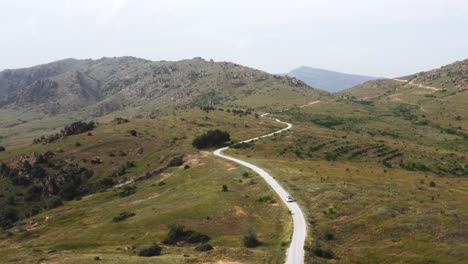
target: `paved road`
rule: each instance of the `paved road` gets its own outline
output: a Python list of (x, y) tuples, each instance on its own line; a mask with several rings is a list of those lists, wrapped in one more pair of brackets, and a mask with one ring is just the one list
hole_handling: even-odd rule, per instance
[[(251, 169), (261, 176), (273, 189), (279, 196), (291, 212), (293, 220), (293, 233), (290, 246), (288, 249), (285, 264), (300, 264), (304, 263), (304, 244), (307, 234), (305, 217), (297, 202), (287, 202), (284, 198), (290, 194), (267, 172), (259, 167), (245, 161), (222, 154), (223, 151), (230, 147), (224, 147), (214, 151), (214, 155), (237, 163)], [(243, 142), (248, 142), (272, 136), (292, 128), (292, 124), (277, 119), (273, 119), (277, 122), (288, 125), (284, 128), (269, 134), (242, 141)], [(300, 107), (303, 107), (320, 102), (316, 101)], [(268, 113), (260, 115), (264, 118)], [(282, 110), (287, 111), (288, 109)]]

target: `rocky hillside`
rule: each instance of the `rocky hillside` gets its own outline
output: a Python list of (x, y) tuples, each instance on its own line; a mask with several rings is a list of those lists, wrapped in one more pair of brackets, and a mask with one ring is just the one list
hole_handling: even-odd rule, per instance
[(17, 108), (35, 111), (47, 116), (69, 113), (75, 111), (84, 111), (93, 116), (100, 116), (130, 106), (140, 106), (150, 103), (159, 111), (189, 108), (194, 106), (218, 104), (228, 101), (238, 100), (261, 91), (268, 86), (285, 89), (308, 91), (306, 85), (299, 81), (284, 77), (278, 78), (263, 72), (238, 65), (233, 63), (206, 61), (200, 58), (175, 62), (169, 62), (165, 61), (155, 62), (132, 57), (121, 57), (117, 58), (104, 58), (97, 60), (82, 60), (68, 59), (25, 69), (0, 71), (0, 106), (5, 109)]
[(442, 88), (450, 90), (468, 90), (468, 59), (464, 60), (460, 61), (444, 66), (440, 68), (425, 72), (422, 72), (412, 75), (401, 78), (403, 79), (430, 86), (442, 87)]
[(289, 72), (287, 75), (301, 80), (311, 87), (315, 87), (329, 92), (337, 92), (342, 90), (347, 89), (370, 80), (378, 79), (374, 77), (350, 74), (326, 70), (304, 66), (303, 66)]

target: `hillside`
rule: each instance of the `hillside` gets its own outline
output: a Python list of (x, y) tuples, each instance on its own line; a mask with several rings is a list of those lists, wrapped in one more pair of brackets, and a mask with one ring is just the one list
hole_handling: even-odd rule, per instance
[(82, 60), (68, 59), (30, 68), (14, 70), (7, 70), (0, 72), (0, 133), (6, 144), (26, 143), (36, 137), (77, 120), (87, 120), (113, 114), (132, 116), (157, 116), (201, 106), (230, 105), (243, 108), (266, 109), (279, 109), (306, 102), (310, 98), (327, 95), (316, 90), (311, 89), (300, 81), (291, 78), (274, 76), (261, 71), (241, 66), (234, 63), (206, 61), (200, 58), (175, 62), (162, 61), (157, 62), (131, 57), (119, 57), (94, 60)]
[[(370, 81), (336, 94), (317, 91), (292, 78), (274, 76), (231, 63), (217, 63), (198, 59), (175, 62), (153, 62), (132, 58), (115, 58), (85, 74), (94, 78), (108, 74), (107, 63), (119, 70), (127, 59), (135, 69), (145, 69), (146, 65), (177, 65), (178, 72), (163, 73), (167, 87), (146, 83), (146, 76), (127, 84), (116, 77), (121, 86), (111, 85), (114, 89), (91, 88), (90, 82), (76, 82), (72, 87), (61, 83), (68, 73), (99, 61), (64, 60), (46, 70), (19, 70), (18, 77), (8, 77), (8, 95), (3, 100), (0, 144), (5, 150), (0, 149), (0, 261), (32, 263), (47, 261), (58, 263), (96, 263), (96, 258), (113, 263), (145, 263), (149, 260), (161, 263), (221, 263), (231, 261), (243, 263), (283, 263), (292, 232), (290, 213), (260, 176), (242, 166), (218, 158), (210, 153), (216, 147), (203, 137), (217, 129), (230, 137), (216, 146), (233, 145), (224, 153), (264, 168), (297, 201), (307, 220), (306, 263), (463, 263), (468, 246), (468, 141), (467, 91), (451, 84), (421, 83), (405, 78)], [(25, 101), (23, 94), (30, 94), (41, 85), (26, 85), (39, 75), (58, 83), (51, 94), (57, 102), (66, 103), (70, 91), (85, 91), (93, 100), (74, 101), (83, 108), (61, 109), (57, 112), (44, 111), (51, 105), (40, 89), (34, 100)], [(293, 125), (290, 130), (244, 144), (235, 142), (275, 131), (284, 126), (261, 114), (265, 113)], [(183, 225), (192, 236), (173, 243), (168, 240), (175, 225)], [(147, 259), (137, 255), (151, 243), (162, 246), (162, 255)], [(119, 107), (101, 112), (94, 111), (99, 105), (116, 97), (125, 98)], [(262, 243), (254, 248), (246, 247), (245, 238), (253, 234)], [(192, 82), (188, 70), (198, 69), (202, 74)], [(204, 253), (196, 248), (209, 244), (214, 248)], [(178, 81), (190, 83), (183, 88), (176, 85)], [(428, 75), (443, 71), (448, 67), (442, 67)], [(176, 97), (181, 90), (191, 93)], [(81, 118), (87, 122), (72, 123)]]
[(324, 90), (332, 93), (347, 89), (370, 80), (377, 79), (376, 77), (365, 76), (361, 75), (350, 74), (332, 71), (304, 66), (303, 66), (289, 72), (287, 75), (298, 79), (304, 82), (309, 86)]

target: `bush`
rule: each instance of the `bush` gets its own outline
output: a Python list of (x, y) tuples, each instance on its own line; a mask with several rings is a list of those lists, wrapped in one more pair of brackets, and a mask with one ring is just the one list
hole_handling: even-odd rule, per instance
[(224, 192), (228, 192), (228, 188), (227, 185), (222, 185), (222, 191)]
[(158, 256), (161, 254), (161, 250), (162, 250), (160, 246), (156, 245), (150, 245), (152, 246), (144, 247), (138, 252), (138, 256), (145, 257)]
[(0, 152), (2, 152), (6, 150), (5, 147), (1, 146), (0, 147)]
[(137, 131), (135, 130), (131, 130), (129, 131), (128, 131), (130, 135), (136, 137), (137, 135)]
[(42, 208), (38, 206), (32, 206), (29, 210), (25, 215), (26, 218), (31, 217), (38, 214), (42, 211)]
[(328, 161), (335, 161), (339, 155), (339, 154), (333, 151), (329, 152), (328, 151), (325, 155), (325, 159)]
[(174, 245), (178, 242), (185, 241), (189, 243), (204, 243), (209, 241), (210, 237), (208, 236), (195, 231), (189, 230), (184, 230), (184, 227), (180, 225), (173, 225), (169, 227), (169, 230), (166, 239), (164, 239), (163, 243), (170, 245)]
[(135, 213), (129, 212), (123, 212), (113, 217), (112, 220), (114, 222), (119, 222), (124, 220), (130, 217), (132, 217), (136, 215)]
[(19, 220), (18, 214), (16, 210), (14, 208), (10, 207), (3, 207), (5, 208), (0, 208), (0, 227), (4, 229), (7, 229), (13, 226), (14, 223)]
[(260, 241), (259, 241), (254, 233), (249, 233), (248, 235), (244, 236), (243, 241), (244, 246), (248, 248), (254, 248), (262, 244), (261, 243)]
[(230, 140), (230, 136), (227, 132), (217, 129), (215, 130), (210, 130), (204, 134), (197, 137), (193, 140), (192, 145), (197, 148), (199, 149), (206, 148), (215, 147), (224, 145), (224, 143)]
[(196, 249), (194, 250), (201, 252), (206, 252), (211, 250), (214, 248), (209, 244), (203, 244), (194, 248)]
[(136, 186), (123, 186), (125, 187), (116, 188), (118, 189), (114, 190), (115, 194), (116, 195), (120, 197), (125, 197), (134, 194), (136, 191)]
[(93, 130), (96, 126), (94, 122), (92, 121), (88, 123), (83, 123), (85, 122), (78, 121), (66, 126), (65, 126), (63, 130), (61, 130), (62, 135), (67, 136), (80, 134)]
[(46, 172), (42, 167), (38, 165), (34, 165), (32, 168), (30, 173), (32, 177), (37, 179), (44, 178), (46, 176)]
[(46, 209), (52, 209), (60, 206), (64, 204), (63, 203), (62, 201), (59, 197), (55, 197), (55, 196), (46, 200), (44, 204)]
[(25, 196), (25, 200), (28, 201), (36, 201), (40, 200), (43, 191), (41, 187), (36, 185), (32, 185), (34, 186), (29, 187), (26, 192)]
[(183, 155), (179, 155), (181, 156), (174, 157), (169, 163), (170, 168), (171, 167), (175, 167), (180, 166), (183, 164)]
[(431, 181), (429, 186), (432, 187), (436, 187), (436, 183), (433, 181)]
[(324, 249), (319, 245), (317, 245), (313, 250), (314, 255), (321, 258), (329, 259), (333, 259), (334, 257), (334, 253), (329, 249)]

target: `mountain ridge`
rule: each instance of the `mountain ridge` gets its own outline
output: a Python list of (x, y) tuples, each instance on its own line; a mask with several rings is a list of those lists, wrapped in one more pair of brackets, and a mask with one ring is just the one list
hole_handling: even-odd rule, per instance
[(354, 86), (369, 80), (380, 79), (379, 77), (375, 77), (355, 74), (344, 73), (336, 71), (317, 68), (306, 66), (302, 66), (295, 69), (286, 74), (287, 75), (298, 79), (304, 82), (310, 86), (330, 92), (337, 92)]

